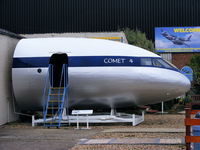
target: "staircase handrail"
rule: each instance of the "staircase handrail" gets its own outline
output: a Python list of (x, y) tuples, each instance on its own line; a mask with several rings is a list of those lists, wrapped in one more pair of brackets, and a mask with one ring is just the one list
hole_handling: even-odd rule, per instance
[[(53, 71), (53, 65), (51, 64), (49, 64), (46, 77), (44, 90), (43, 93), (43, 103), (44, 101), (43, 108), (43, 116), (45, 116), (46, 116), (46, 112), (47, 104), (48, 106), (47, 100), (49, 99), (46, 99), (47, 87), (51, 87), (51, 82), (53, 85), (53, 82), (49, 80), (49, 74), (51, 71), (52, 69)], [(48, 91), (48, 96), (49, 94), (49, 89)], [(45, 121), (46, 119), (46, 117), (45, 117)]]

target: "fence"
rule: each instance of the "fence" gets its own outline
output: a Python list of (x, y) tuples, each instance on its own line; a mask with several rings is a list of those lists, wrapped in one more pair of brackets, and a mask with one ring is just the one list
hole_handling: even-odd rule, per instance
[(200, 125), (200, 119), (196, 119), (194, 118), (194, 114), (197, 114), (195, 113), (200, 112), (200, 109), (196, 110), (198, 109), (193, 110), (193, 106), (195, 105), (199, 105), (200, 107), (200, 95), (195, 95), (191, 96), (191, 98), (192, 102), (186, 104), (185, 109), (185, 119), (186, 133), (185, 140), (186, 146), (186, 150), (191, 150), (191, 143), (200, 143), (200, 136), (192, 136), (191, 133), (191, 126), (198, 125)]

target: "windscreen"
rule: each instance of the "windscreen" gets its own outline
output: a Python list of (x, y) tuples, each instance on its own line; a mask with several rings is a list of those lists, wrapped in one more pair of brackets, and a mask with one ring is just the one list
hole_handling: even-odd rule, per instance
[(177, 68), (173, 65), (166, 61), (161, 58), (141, 58), (140, 62), (142, 66), (152, 66), (164, 68), (175, 69), (177, 70)]

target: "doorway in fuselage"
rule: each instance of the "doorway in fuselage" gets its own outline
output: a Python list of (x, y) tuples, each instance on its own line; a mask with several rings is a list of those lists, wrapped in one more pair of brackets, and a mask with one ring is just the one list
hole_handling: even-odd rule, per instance
[[(50, 58), (49, 64), (51, 65), (51, 70), (50, 68), (49, 75), (50, 83), (52, 87), (65, 87), (63, 86), (68, 84), (64, 82), (67, 82), (68, 72), (67, 73), (68, 68), (67, 70), (68, 64), (68, 58), (67, 54), (63, 53), (55, 53), (57, 54), (53, 54)], [(64, 72), (62, 75), (63, 66), (65, 67), (66, 72), (64, 75)], [(65, 78), (64, 76), (65, 75)]]

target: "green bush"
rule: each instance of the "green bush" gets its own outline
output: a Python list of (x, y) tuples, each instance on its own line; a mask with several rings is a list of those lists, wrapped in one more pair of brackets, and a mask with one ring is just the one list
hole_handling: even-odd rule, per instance
[(200, 55), (193, 55), (190, 62), (190, 66), (191, 66), (194, 72), (194, 78), (196, 83), (200, 85)]
[(150, 40), (148, 40), (145, 33), (143, 33), (140, 31), (136, 29), (137, 30), (132, 30), (128, 28), (127, 28), (123, 30), (125, 31), (124, 32), (125, 34), (129, 44), (137, 46), (145, 49), (150, 51), (154, 51), (154, 43)]
[(189, 67), (190, 65), (193, 70), (194, 74), (194, 80), (192, 86), (193, 84), (192, 88), (192, 92), (195, 94), (200, 94), (200, 55), (193, 55), (190, 62)]

